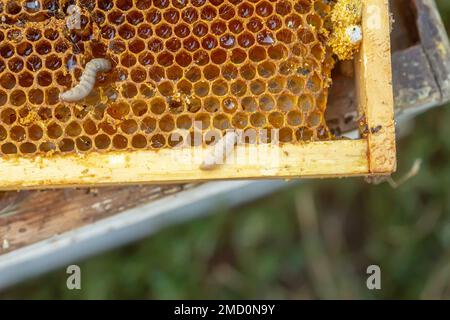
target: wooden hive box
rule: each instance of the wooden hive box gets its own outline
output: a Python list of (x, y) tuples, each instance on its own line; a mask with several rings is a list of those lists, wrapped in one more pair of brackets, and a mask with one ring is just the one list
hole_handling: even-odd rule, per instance
[[(224, 164), (213, 170), (201, 170), (200, 165), (204, 155), (211, 151), (211, 146), (204, 144), (191, 147), (175, 148), (165, 147), (154, 149), (155, 137), (163, 137), (163, 113), (157, 117), (157, 128), (161, 133), (127, 135), (121, 123), (134, 118), (123, 118), (111, 134), (95, 132), (90, 136), (83, 122), (74, 115), (79, 110), (75, 104), (66, 106), (74, 120), (69, 123), (61, 123), (61, 119), (55, 116), (56, 111), (66, 107), (56, 103), (45, 106), (52, 96), (52, 88), (43, 90), (45, 98), (38, 110), (48, 109), (51, 114), (41, 129), (42, 133), (34, 141), (29, 123), (19, 122), (23, 105), (12, 102), (13, 95), (20, 102), (20, 77), (18, 87), (3, 85), (3, 90), (9, 98), (1, 107), (2, 128), (5, 132), (1, 142), (2, 152), (0, 159), (0, 189), (22, 189), (98, 185), (165, 183), (225, 179), (334, 177), (378, 175), (390, 175), (396, 168), (395, 136), (391, 74), (390, 33), (390, 18), (387, 0), (363, 0), (362, 26), (363, 38), (360, 50), (355, 60), (356, 83), (361, 121), (361, 137), (357, 139), (319, 139), (316, 128), (315, 138), (307, 141), (295, 141), (295, 131), (291, 128), (291, 141), (280, 143), (246, 143), (237, 145), (232, 157)], [(158, 70), (141, 62), (140, 56), (131, 63), (126, 51), (112, 59), (115, 73), (120, 79), (120, 67), (133, 65), (137, 60), (144, 66), (146, 79), (158, 75)], [(100, 27), (105, 19), (123, 24), (115, 29), (124, 38), (128, 34), (125, 26), (132, 25), (133, 21), (123, 22), (121, 16), (113, 16), (114, 9), (105, 15)], [(169, 78), (175, 74), (178, 69), (163, 65), (167, 61), (166, 50), (154, 57), (164, 67), (162, 72)], [(139, 14), (146, 1), (130, 2), (131, 8), (119, 8), (118, 13), (128, 10)], [(44, 40), (37, 40), (32, 50), (45, 52)], [(5, 65), (13, 58), (7, 55), (9, 43), (0, 49), (5, 59)], [(58, 93), (71, 87), (62, 79), (56, 87)], [(57, 137), (50, 137), (50, 125), (59, 127), (61, 132)], [(29, 97), (31, 88), (38, 90), (45, 78), (36, 79), (38, 86), (23, 89)], [(74, 137), (70, 135), (69, 127), (74, 130), (78, 128), (83, 136)], [(120, 136), (126, 143), (122, 151), (115, 147), (121, 140), (115, 138)], [(76, 80), (82, 71), (76, 68), (69, 76)], [(123, 93), (129, 104), (139, 99)], [(286, 0), (293, 5), (312, 2), (308, 0), (294, 1)], [(139, 79), (137, 67), (130, 74), (131, 79)], [(113, 5), (126, 6), (128, 0), (118, 0)], [(143, 101), (150, 104), (161, 97), (152, 97)], [(255, 52), (254, 68), (264, 63), (258, 60)], [(105, 138), (112, 147), (100, 148)], [(144, 42), (135, 36), (127, 44), (130, 51), (133, 39)], [(102, 50), (95, 48), (90, 52), (93, 57)], [(19, 141), (16, 136), (23, 130), (24, 139)], [(217, 116), (214, 110), (210, 116), (214, 124)], [(89, 141), (89, 151), (83, 150), (85, 141)], [(109, 47), (120, 36), (116, 34), (109, 43)], [(153, 33), (163, 32), (158, 26), (152, 29)], [(50, 59), (48, 55), (43, 61), (47, 67)], [(5, 30), (3, 38), (8, 38), (10, 30)], [(154, 85), (162, 93), (161, 82)], [(150, 43), (147, 38), (145, 46), (151, 50)], [(245, 51), (251, 61), (251, 49)], [(18, 50), (20, 43), (16, 42), (14, 50)], [(254, 113), (265, 114), (259, 108)], [(226, 128), (215, 127), (224, 133)], [(219, 55), (217, 65), (222, 68)], [(177, 120), (187, 111), (183, 109)], [(229, 1), (243, 4), (247, 1)], [(179, 6), (183, 6), (184, 1), (178, 1)], [(113, 3), (105, 0), (97, 3)], [(54, 49), (59, 40), (52, 43)], [(231, 53), (231, 49), (219, 52)], [(220, 101), (222, 105), (226, 99), (222, 97)], [(243, 102), (239, 97), (239, 109)], [(217, 82), (210, 80), (211, 87)], [(214, 92), (205, 98), (214, 97)], [(284, 62), (278, 61), (277, 68)], [(300, 99), (301, 92), (294, 99)], [(57, 58), (66, 57), (61, 53)], [(202, 73), (206, 76), (205, 66)], [(166, 101), (169, 105), (173, 98)], [(262, 0), (258, 3), (270, 3)], [(262, 7), (259, 13), (265, 13)], [(78, 62), (81, 66), (87, 62)], [(159, 4), (166, 2), (159, 0)]]

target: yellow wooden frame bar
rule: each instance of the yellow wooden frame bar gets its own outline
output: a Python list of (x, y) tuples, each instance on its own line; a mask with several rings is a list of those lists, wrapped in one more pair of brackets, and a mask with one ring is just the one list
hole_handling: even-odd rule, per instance
[(356, 84), (360, 113), (365, 115), (368, 147), (369, 174), (390, 174), (396, 170), (396, 154), (393, 92), (392, 85), (391, 52), (390, 40), (391, 18), (389, 11), (389, 0), (363, 0), (363, 15), (362, 19), (363, 41), (356, 63)]
[(363, 175), (387, 175), (393, 172), (396, 166), (395, 133), (394, 123), (390, 44), (390, 18), (387, 0), (363, 0), (363, 41), (359, 56), (355, 59), (356, 67), (356, 81), (358, 92), (360, 111), (365, 115), (367, 131), (363, 138), (356, 140), (344, 140), (276, 145), (243, 145), (236, 147), (235, 157), (215, 170), (205, 171), (199, 169), (201, 159), (194, 156), (205, 150), (200, 147), (192, 148), (188, 150), (170, 149), (123, 152), (93, 153), (73, 155), (60, 155), (28, 157), (0, 157), (0, 190), (99, 185), (115, 185), (119, 184), (187, 182), (220, 179), (335, 177)]

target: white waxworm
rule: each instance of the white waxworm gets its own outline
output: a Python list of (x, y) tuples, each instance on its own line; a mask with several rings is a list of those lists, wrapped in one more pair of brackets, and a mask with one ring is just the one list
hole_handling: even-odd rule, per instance
[(218, 164), (223, 164), (230, 155), (234, 149), (235, 144), (237, 143), (237, 139), (238, 135), (233, 131), (231, 131), (226, 133), (224, 137), (222, 138), (213, 146), (211, 151), (207, 154), (200, 165), (200, 169), (205, 170), (209, 170), (215, 168)]
[(81, 100), (90, 94), (93, 88), (96, 80), (96, 76), (97, 72), (103, 72), (111, 70), (111, 63), (109, 60), (102, 58), (93, 59), (87, 63), (79, 82), (76, 86), (69, 90), (59, 95), (60, 99), (64, 101), (73, 102)]
[(66, 19), (66, 25), (69, 30), (77, 29), (81, 29), (81, 8), (76, 5), (70, 5), (67, 10), (68, 17)]

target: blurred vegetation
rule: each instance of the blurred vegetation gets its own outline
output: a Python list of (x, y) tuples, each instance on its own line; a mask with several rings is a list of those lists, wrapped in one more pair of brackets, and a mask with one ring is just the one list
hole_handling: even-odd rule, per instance
[[(399, 167), (397, 177), (409, 171), (415, 159), (422, 159), (423, 164), (418, 174), (395, 190), (387, 184), (371, 185), (360, 179), (316, 181), (294, 187), (251, 204), (231, 209), (221, 209), (209, 217), (168, 228), (141, 242), (97, 256), (81, 263), (83, 287), (81, 291), (70, 291), (65, 288), (66, 275), (63, 269), (30, 281), (1, 294), (1, 298), (43, 298), (47, 299), (86, 298), (288, 298), (450, 298), (450, 111), (447, 105), (417, 117), (411, 133), (399, 143)], [(371, 264), (380, 265), (382, 273), (382, 291), (370, 291), (366, 289), (366, 267)], [(443, 14), (450, 21), (450, 1), (437, 0)]]

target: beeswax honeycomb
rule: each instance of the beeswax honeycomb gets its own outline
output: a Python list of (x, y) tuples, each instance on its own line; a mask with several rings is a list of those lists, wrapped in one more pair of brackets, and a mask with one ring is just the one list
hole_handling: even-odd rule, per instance
[[(334, 63), (330, 49), (326, 46), (332, 2), (327, 0), (61, 0), (0, 0), (0, 155), (15, 154), (23, 155), (120, 150), (173, 148), (179, 139), (172, 139), (177, 129), (201, 132), (205, 137), (205, 145), (214, 142), (209, 138), (214, 131), (222, 134), (228, 129), (278, 129), (281, 143), (293, 143), (331, 139), (324, 117), (331, 74)], [(59, 94), (77, 85), (86, 63), (94, 58), (108, 58), (113, 64), (112, 71), (97, 74), (95, 88), (87, 98), (75, 103), (59, 101)], [(76, 4), (81, 10), (80, 29), (67, 29), (67, 8)], [(202, 125), (194, 127), (193, 120)]]

